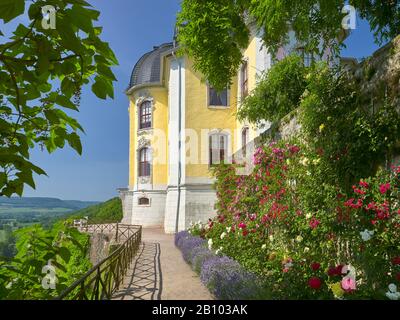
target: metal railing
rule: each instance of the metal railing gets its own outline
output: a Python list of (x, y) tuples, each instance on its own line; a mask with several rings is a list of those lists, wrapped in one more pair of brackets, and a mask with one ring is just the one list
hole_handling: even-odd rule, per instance
[(131, 263), (139, 248), (141, 242), (142, 230), (142, 226), (124, 225), (116, 224), (114, 229), (109, 225), (88, 225), (83, 228), (87, 228), (87, 232), (102, 232), (106, 233), (109, 231), (114, 232), (116, 229), (116, 238), (121, 240), (121, 234), (127, 237), (124, 243), (107, 257), (96, 265), (83, 276), (60, 294), (56, 299), (59, 300), (107, 300), (111, 299), (113, 295), (119, 288), (129, 268)]
[(135, 231), (137, 229), (142, 226), (136, 225), (132, 225), (116, 223), (114, 224), (95, 224), (85, 225), (78, 228), (81, 232), (92, 233), (90, 234), (97, 233), (102, 233), (109, 234), (114, 236), (116, 242), (121, 242), (127, 240)]

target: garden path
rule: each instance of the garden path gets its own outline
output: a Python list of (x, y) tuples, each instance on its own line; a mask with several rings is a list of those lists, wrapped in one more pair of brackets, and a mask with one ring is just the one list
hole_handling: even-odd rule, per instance
[(116, 300), (209, 300), (213, 299), (209, 292), (200, 281), (198, 276), (183, 259), (181, 252), (174, 246), (174, 235), (165, 234), (162, 229), (150, 228), (144, 228), (142, 236), (142, 244), (136, 257), (129, 269), (120, 290), (115, 293), (113, 299)]

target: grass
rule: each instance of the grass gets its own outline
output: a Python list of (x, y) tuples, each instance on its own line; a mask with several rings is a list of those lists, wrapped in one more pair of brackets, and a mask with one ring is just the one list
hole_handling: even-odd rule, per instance
[(6, 239), (6, 234), (4, 230), (0, 230), (0, 242), (4, 242)]

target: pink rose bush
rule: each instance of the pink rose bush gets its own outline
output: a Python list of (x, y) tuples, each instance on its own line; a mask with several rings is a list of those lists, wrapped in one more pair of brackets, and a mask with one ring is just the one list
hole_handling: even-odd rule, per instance
[(190, 232), (212, 241), (212, 248), (240, 263), (245, 269), (261, 276), (272, 299), (354, 299), (375, 298), (384, 299), (389, 284), (396, 283), (400, 285), (400, 202), (399, 194), (400, 167), (378, 172), (376, 176), (363, 179), (344, 191), (333, 182), (319, 150), (314, 151), (297, 143), (278, 142), (257, 149), (253, 157), (254, 169), (249, 176), (236, 176), (236, 165), (221, 165), (215, 169), (218, 215), (207, 225), (191, 228)]

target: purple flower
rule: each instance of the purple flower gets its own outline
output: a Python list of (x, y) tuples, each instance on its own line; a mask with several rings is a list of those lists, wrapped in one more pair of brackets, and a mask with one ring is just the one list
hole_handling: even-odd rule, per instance
[(257, 297), (261, 289), (259, 281), (255, 275), (247, 271), (237, 262), (228, 257), (224, 256), (222, 257), (216, 257), (206, 260), (203, 265), (201, 272), (201, 281), (218, 299), (227, 300), (240, 300), (253, 299)]

